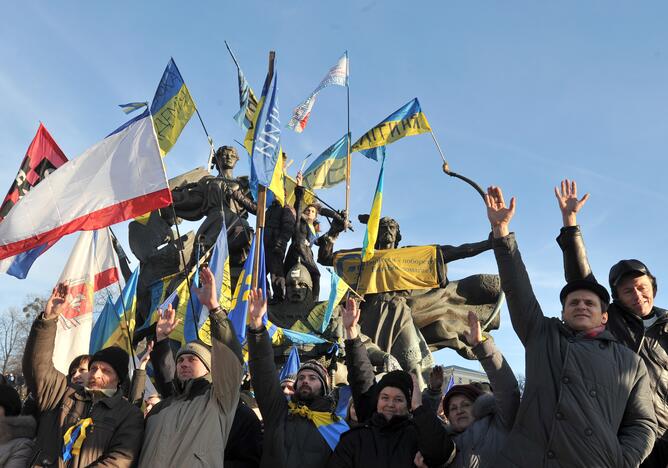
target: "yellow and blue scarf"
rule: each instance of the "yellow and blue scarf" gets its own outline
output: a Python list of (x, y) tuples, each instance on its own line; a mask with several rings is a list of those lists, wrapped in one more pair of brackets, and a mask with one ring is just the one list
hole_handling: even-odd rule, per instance
[(318, 411), (314, 411), (306, 406), (297, 404), (293, 402), (288, 402), (289, 414), (302, 417), (311, 420), (315, 425), (318, 430), (333, 452), (337, 445), (342, 434), (350, 429), (348, 424), (337, 415), (330, 412)]
[(79, 420), (79, 422), (68, 429), (63, 437), (64, 441), (63, 450), (63, 460), (66, 462), (70, 460), (73, 456), (79, 455), (83, 443), (86, 438), (87, 432), (86, 434), (87, 428), (93, 424), (92, 418), (87, 418)]

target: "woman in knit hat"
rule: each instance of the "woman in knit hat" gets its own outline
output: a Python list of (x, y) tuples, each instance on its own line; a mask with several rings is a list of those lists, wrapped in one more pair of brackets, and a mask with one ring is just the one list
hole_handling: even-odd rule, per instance
[(421, 394), (413, 377), (405, 371), (391, 371), (375, 384), (373, 370), (367, 353), (361, 342), (355, 325), (359, 319), (359, 310), (354, 299), (348, 299), (342, 316), (346, 337), (346, 363), (356, 409), (367, 404), (369, 398), (375, 402), (375, 410), (369, 419), (343, 435), (328, 463), (327, 467), (363, 467), (378, 466), (389, 467), (438, 466), (451, 462), (455, 452), (454, 443), (435, 414), (421, 405)]

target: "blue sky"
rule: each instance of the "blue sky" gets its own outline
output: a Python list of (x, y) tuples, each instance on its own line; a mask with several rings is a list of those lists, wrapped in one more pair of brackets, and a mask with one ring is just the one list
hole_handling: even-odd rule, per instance
[[(244, 137), (232, 118), (238, 109), (236, 70), (222, 42), (229, 41), (254, 89), (259, 93), (266, 73), (268, 50), (277, 52), (281, 117), (286, 124), (292, 108), (305, 98), (346, 49), (350, 56), (351, 131), (355, 139), (413, 97), (418, 97), (453, 169), (485, 185), (496, 184), (519, 199), (513, 227), (537, 295), (547, 315), (559, 315), (558, 293), (563, 283), (560, 252), (554, 240), (561, 222), (552, 189), (564, 177), (575, 178), (592, 196), (580, 217), (594, 270), (604, 281), (610, 266), (620, 258), (638, 258), (646, 262), (659, 281), (658, 306), (665, 305), (662, 283), (668, 278), (665, 175), (668, 146), (668, 32), (665, 27), (668, 5), (662, 2), (504, 2), (316, 2), (297, 0), (289, 2), (261, 1), (233, 2), (8, 2), (0, 19), (0, 185), (8, 189), (40, 120), (71, 159), (125, 121), (117, 103), (151, 99), (170, 55), (175, 59), (217, 146)], [(383, 213), (400, 221), (405, 244), (457, 244), (485, 239), (489, 231), (481, 198), (469, 187), (440, 173), (440, 158), (428, 134), (404, 139), (388, 147)], [(292, 175), (306, 153), (318, 154), (346, 132), (345, 89), (332, 87), (321, 91), (304, 134), (283, 130), (283, 146), (294, 161)], [(19, 305), (27, 293), (47, 293), (58, 277), (76, 236), (69, 236), (38, 261), (27, 280), (0, 277), (4, 307)], [(195, 117), (165, 160), (169, 177), (205, 163), (209, 149), (201, 127)], [(353, 215), (369, 211), (379, 165), (354, 153), (351, 201)], [(524, 370), (524, 355), (504, 308), (501, 329), (493, 334), (516, 372)], [(450, 279), (497, 270), (492, 253), (449, 265)], [(340, 247), (360, 246), (365, 230), (357, 223), (354, 232), (341, 236)], [(333, 205), (344, 206), (344, 189), (339, 187), (321, 193)], [(441, 363), (477, 367), (447, 351), (436, 354)], [(242, 158), (236, 173), (248, 174), (248, 165)], [(124, 239), (127, 228), (124, 223), (114, 228)]]

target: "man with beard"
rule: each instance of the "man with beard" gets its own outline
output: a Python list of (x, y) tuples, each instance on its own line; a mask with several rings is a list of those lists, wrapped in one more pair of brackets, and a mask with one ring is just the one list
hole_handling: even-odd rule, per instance
[(88, 375), (83, 386), (70, 383), (68, 377), (56, 370), (52, 361), (57, 321), (60, 313), (73, 299), (66, 284), (61, 283), (54, 290), (46, 305), (44, 312), (37, 317), (31, 329), (23, 358), (23, 367), (28, 388), (34, 397), (39, 414), (37, 441), (39, 452), (34, 456), (35, 466), (81, 467), (94, 465), (99, 466), (130, 467), (134, 465), (140, 449), (144, 430), (142, 412), (124, 398), (123, 385), (128, 379), (129, 356), (123, 349), (116, 347), (105, 348), (97, 352), (91, 357)]
[[(249, 305), (249, 321), (247, 337), (249, 349), (249, 365), (252, 385), (264, 423), (265, 434), (261, 467), (282, 468), (297, 466), (304, 468), (319, 468), (325, 465), (341, 433), (349, 427), (334, 414), (334, 402), (329, 396), (330, 388), (329, 377), (326, 370), (319, 362), (312, 360), (304, 362), (298, 370), (294, 387), (295, 392), (290, 401), (286, 400), (277, 377), (271, 340), (262, 320), (267, 311), (267, 304), (261, 289), (250, 290)], [(322, 427), (326, 427), (331, 430), (326, 434)]]

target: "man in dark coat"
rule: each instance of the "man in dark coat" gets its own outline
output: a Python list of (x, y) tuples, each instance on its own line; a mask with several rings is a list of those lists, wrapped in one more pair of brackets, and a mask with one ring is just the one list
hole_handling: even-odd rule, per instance
[(513, 234), (508, 229), (515, 210), (515, 198), (506, 206), (500, 187), (489, 187), (486, 197), (487, 215), (493, 230), (493, 245), (502, 285), (507, 301), (513, 327), (526, 350), (526, 386), (515, 423), (495, 466), (502, 467), (637, 467), (650, 452), (655, 439), (656, 422), (647, 370), (641, 359), (621, 343), (607, 330), (609, 294), (599, 283), (585, 280), (571, 281), (561, 290), (562, 320), (544, 316), (534, 294)]
[[(665, 468), (668, 464), (668, 407), (666, 403), (668, 396), (668, 311), (654, 305), (654, 298), (656, 294), (656, 280), (644, 263), (633, 259), (620, 261), (611, 268), (609, 275), (609, 282), (613, 300), (608, 310), (609, 319), (606, 327), (618, 340), (640, 356), (646, 365), (650, 378), (650, 384), (657, 420), (657, 438), (652, 452), (642, 464), (642, 468)], [(566, 281), (582, 279), (596, 280), (589, 263), (580, 228), (577, 224), (577, 213), (587, 201), (589, 194), (585, 194), (582, 199), (578, 199), (576, 181), (563, 180), (560, 188), (554, 188), (562, 214), (563, 226), (557, 240), (563, 252)]]
[[(52, 359), (58, 317), (65, 304), (73, 299), (66, 284), (59, 284), (54, 290), (45, 307), (45, 311), (36, 318), (31, 329), (23, 358), (23, 367), (28, 388), (34, 397), (40, 415), (38, 424), (37, 443), (39, 451), (34, 457), (36, 466), (53, 467), (82, 467), (94, 464), (98, 466), (131, 467), (136, 463), (141, 445), (144, 430), (142, 412), (125, 399), (122, 386), (128, 379), (129, 355), (118, 347), (105, 348), (92, 355), (86, 386), (70, 384), (66, 376), (55, 369)], [(82, 442), (79, 450), (75, 441)]]
[[(285, 468), (298, 466), (302, 468), (320, 468), (325, 465), (331, 454), (335, 443), (332, 437), (326, 437), (318, 428), (324, 424), (334, 428), (343, 428), (334, 412), (335, 408), (333, 400), (329, 397), (330, 389), (329, 377), (326, 369), (315, 360), (305, 361), (297, 372), (294, 393), (289, 401), (285, 398), (278, 379), (271, 341), (267, 330), (262, 321), (267, 309), (267, 303), (262, 290), (255, 289), (250, 291), (249, 304), (249, 321), (247, 337), (249, 352), (249, 366), (251, 377), (251, 383), (263, 420), (265, 430), (261, 468)], [(338, 439), (339, 432), (334, 438)]]

